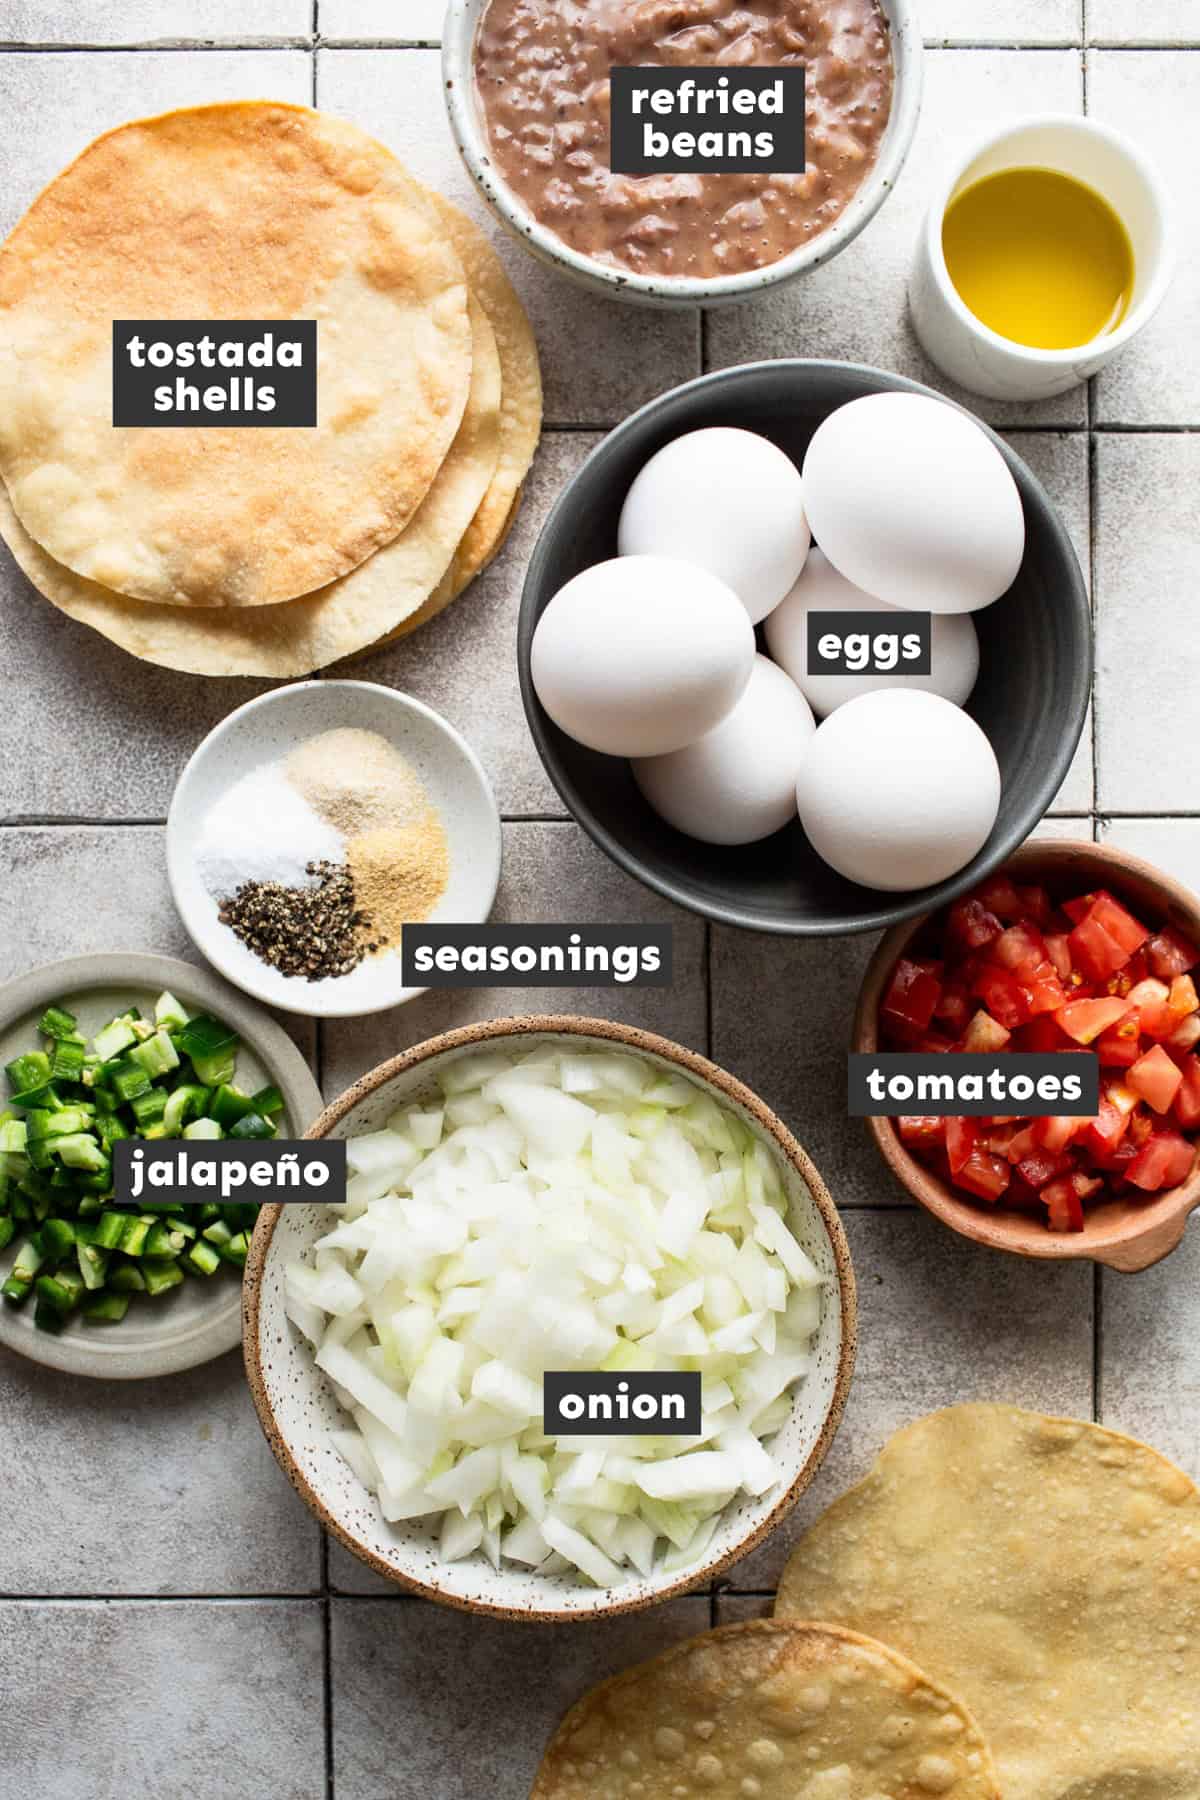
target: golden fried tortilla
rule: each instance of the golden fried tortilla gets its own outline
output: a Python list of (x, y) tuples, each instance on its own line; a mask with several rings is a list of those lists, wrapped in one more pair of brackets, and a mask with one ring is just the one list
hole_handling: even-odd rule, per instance
[(887, 1641), (964, 1697), (992, 1744), (1005, 1800), (1196, 1800), (1200, 1793), (1200, 1496), (1192, 1482), (1159, 1453), (1091, 1423), (1045, 1417), (1004, 1405), (964, 1405), (919, 1420), (892, 1437), (866, 1479), (836, 1502), (801, 1539), (785, 1571), (777, 1602), (778, 1618), (820, 1616)]
[[(273, 102), (239, 102), (182, 110), (127, 124), (99, 138), (45, 189), (0, 248), (0, 469), (22, 526), (50, 557), (89, 581), (145, 601), (178, 606), (255, 607), (309, 593), (354, 568), (405, 528), (430, 488), (461, 423), (470, 379), (471, 345), (463, 264), (421, 191), (391, 154), (356, 127), (310, 109)], [(318, 423), (315, 428), (230, 427), (113, 428), (111, 405), (113, 319), (317, 319)]]
[(723, 1627), (677, 1646), (603, 1684), (572, 1708), (549, 1745), (532, 1789), (531, 1800), (673, 1800), (676, 1795), (717, 1800), (1001, 1800), (991, 1759), (980, 1730), (964, 1708), (905, 1658), (861, 1635), (821, 1624), (758, 1620)]

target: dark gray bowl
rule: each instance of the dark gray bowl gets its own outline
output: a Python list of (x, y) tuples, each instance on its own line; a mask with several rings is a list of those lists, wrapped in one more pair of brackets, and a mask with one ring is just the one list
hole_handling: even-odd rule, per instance
[(679, 434), (705, 426), (738, 426), (764, 434), (799, 463), (818, 424), (848, 400), (887, 390), (942, 396), (921, 384), (866, 366), (811, 360), (781, 360), (730, 368), (690, 382), (647, 404), (604, 439), (560, 495), (538, 539), (525, 580), (518, 630), (518, 658), (524, 710), (544, 765), (564, 803), (597, 844), (628, 872), (676, 902), (722, 923), (791, 935), (834, 935), (883, 928), (943, 904), (985, 877), (1028, 836), (1058, 792), (1082, 730), (1092, 681), (1092, 632), (1087, 590), (1067, 532), (1039, 482), (1005, 443), (989, 431), (1013, 473), (1023, 501), (1027, 532), (1025, 556), (1015, 584), (1000, 602), (974, 615), (981, 646), (981, 672), (967, 709), (986, 732), (996, 752), (1004, 785), (999, 815), (989, 840), (970, 866), (940, 885), (897, 896), (848, 882), (820, 860), (797, 822), (755, 846), (722, 849), (691, 839), (661, 821), (641, 796), (626, 761), (590, 751), (562, 734), (542, 708), (532, 687), (528, 654), (537, 620), (559, 587), (584, 568), (615, 555), (619, 512), (633, 479), (652, 454)]

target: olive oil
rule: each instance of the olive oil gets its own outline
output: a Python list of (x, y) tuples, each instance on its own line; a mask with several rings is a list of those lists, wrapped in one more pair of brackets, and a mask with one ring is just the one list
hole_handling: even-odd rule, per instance
[(1115, 329), (1129, 308), (1134, 280), (1134, 256), (1125, 225), (1107, 202), (1089, 186), (1056, 170), (1019, 166), (984, 177), (957, 194), (945, 213), (942, 238), (948, 275), (964, 303), (981, 322), (1000, 335), (1030, 348), (1063, 349), (1082, 346)]

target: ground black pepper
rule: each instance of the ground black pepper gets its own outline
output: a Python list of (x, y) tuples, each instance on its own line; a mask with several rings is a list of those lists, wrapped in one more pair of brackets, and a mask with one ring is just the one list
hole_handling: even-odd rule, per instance
[(379, 946), (371, 940), (370, 922), (357, 904), (352, 876), (345, 866), (323, 861), (307, 864), (307, 873), (317, 879), (312, 886), (292, 887), (273, 881), (250, 881), (219, 902), (219, 917), (256, 956), (285, 975), (314, 981), (347, 974)]

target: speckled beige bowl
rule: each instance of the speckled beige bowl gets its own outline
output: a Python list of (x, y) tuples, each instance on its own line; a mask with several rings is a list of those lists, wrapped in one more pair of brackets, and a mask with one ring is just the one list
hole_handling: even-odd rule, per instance
[(773, 1442), (785, 1471), (784, 1482), (760, 1498), (731, 1503), (701, 1559), (685, 1573), (657, 1571), (605, 1591), (569, 1577), (547, 1577), (506, 1565), (497, 1573), (481, 1554), (452, 1564), (441, 1561), (435, 1535), (421, 1520), (393, 1527), (384, 1521), (376, 1501), (333, 1450), (328, 1433), (346, 1421), (306, 1342), (285, 1317), (283, 1270), (328, 1228), (325, 1209), (306, 1205), (264, 1206), (254, 1234), (244, 1286), (244, 1351), (250, 1388), (267, 1439), (293, 1485), (327, 1528), (376, 1572), (429, 1598), (464, 1609), (514, 1619), (561, 1621), (634, 1611), (708, 1582), (754, 1548), (793, 1507), (826, 1455), (844, 1409), (853, 1369), (856, 1341), (855, 1287), (848, 1246), (833, 1202), (809, 1157), (778, 1118), (748, 1088), (704, 1058), (663, 1038), (616, 1023), (568, 1016), (536, 1016), (490, 1021), (435, 1037), (371, 1071), (321, 1114), (307, 1136), (344, 1138), (378, 1128), (399, 1105), (426, 1096), (440, 1067), (485, 1043), (497, 1048), (518, 1039), (522, 1048), (545, 1037), (610, 1049), (614, 1042), (666, 1068), (681, 1070), (739, 1116), (779, 1159), (790, 1201), (789, 1224), (826, 1282), (826, 1306), (817, 1339), (814, 1371), (797, 1392), (791, 1418)]

